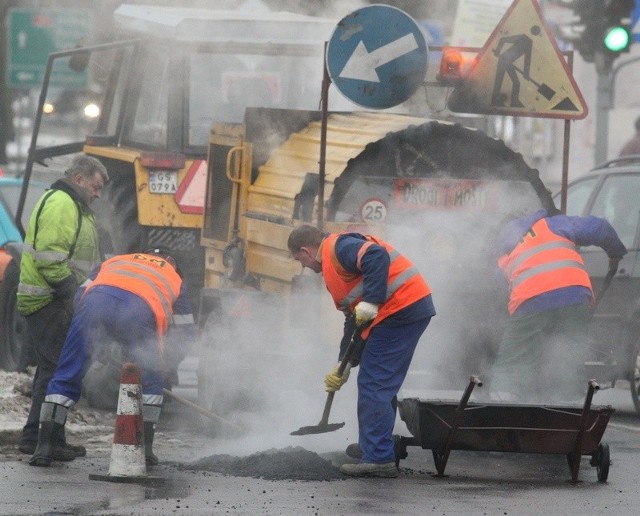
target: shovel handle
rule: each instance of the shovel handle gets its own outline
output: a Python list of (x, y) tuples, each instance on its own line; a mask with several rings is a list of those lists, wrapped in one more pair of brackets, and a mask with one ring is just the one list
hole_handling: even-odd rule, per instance
[(357, 346), (357, 337), (364, 329), (368, 325), (363, 325), (365, 326), (356, 327), (352, 335), (349, 343), (337, 371), (337, 376), (342, 376)]
[(180, 396), (165, 388), (163, 390), (163, 394), (186, 406), (187, 406), (208, 417), (209, 418), (218, 420), (239, 430), (243, 430), (239, 426), (204, 408), (181, 396)]
[[(347, 369), (352, 366), (348, 363), (357, 347), (356, 338), (364, 327), (356, 327), (352, 335), (351, 339), (340, 364), (337, 371), (338, 376), (342, 377)], [(323, 412), (321, 422), (320, 420), (319, 426), (328, 424), (328, 420), (334, 397), (336, 391), (328, 393)]]

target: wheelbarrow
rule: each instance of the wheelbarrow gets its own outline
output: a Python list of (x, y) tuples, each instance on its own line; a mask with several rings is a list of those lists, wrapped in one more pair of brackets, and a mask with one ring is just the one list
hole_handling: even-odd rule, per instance
[(421, 446), (424, 450), (431, 448), (438, 476), (443, 477), (451, 450), (485, 451), (566, 455), (570, 469), (572, 482), (577, 482), (582, 455), (591, 455), (590, 465), (597, 468), (597, 479), (603, 483), (607, 480), (610, 463), (609, 445), (600, 441), (614, 409), (609, 406), (591, 407), (593, 395), (600, 388), (595, 380), (590, 379), (583, 407), (540, 406), (534, 405), (512, 405), (500, 403), (467, 403), (474, 388), (483, 385), (477, 376), (471, 376), (470, 381), (459, 403), (415, 398), (408, 398), (398, 401), (399, 414), (413, 437), (395, 436), (396, 465), (407, 456), (407, 446)]

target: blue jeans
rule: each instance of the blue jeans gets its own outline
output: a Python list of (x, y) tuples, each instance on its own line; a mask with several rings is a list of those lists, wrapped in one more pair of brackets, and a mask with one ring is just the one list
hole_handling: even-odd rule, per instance
[(375, 326), (371, 331), (364, 348), (359, 366), (358, 381), (358, 403), (359, 443), (363, 453), (362, 462), (375, 463), (391, 462), (395, 460), (393, 437), (393, 430), (396, 417), (397, 395), (407, 374), (417, 343), (430, 322), (430, 318), (426, 318), (413, 323), (396, 327)]

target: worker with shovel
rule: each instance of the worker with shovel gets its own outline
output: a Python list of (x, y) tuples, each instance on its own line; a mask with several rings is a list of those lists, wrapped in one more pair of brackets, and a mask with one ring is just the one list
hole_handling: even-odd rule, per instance
[(40, 425), (37, 448), (28, 464), (36, 466), (49, 466), (52, 460), (53, 444), (64, 427), (68, 410), (80, 399), (83, 378), (95, 347), (113, 341), (120, 343), (131, 361), (136, 362), (142, 370), (142, 386), (145, 456), (147, 465), (159, 464), (152, 450), (155, 427), (162, 409), (164, 380), (168, 370), (163, 359), (163, 337), (172, 324), (183, 334), (180, 342), (191, 342), (195, 336), (195, 327), (191, 308), (183, 281), (174, 259), (158, 249), (150, 249), (140, 253), (113, 256), (92, 271), (76, 295), (74, 316), (55, 372), (48, 386), (40, 415)]
[[(314, 226), (304, 225), (292, 230), (288, 240), (288, 247), (293, 257), (305, 267), (322, 274), (327, 288), (337, 308), (346, 314), (345, 331), (339, 358), (343, 359), (347, 343), (352, 343), (357, 331), (366, 342), (359, 358), (358, 400), (359, 443), (347, 449), (349, 454), (360, 459), (360, 463), (342, 465), (340, 469), (344, 474), (355, 476), (398, 477), (398, 470), (395, 464), (394, 443), (392, 433), (395, 422), (397, 394), (406, 376), (417, 344), (435, 312), (430, 287), (412, 263), (389, 244), (372, 236), (358, 233), (324, 233)], [(326, 390), (331, 393), (337, 391), (348, 380), (348, 374), (343, 374), (339, 364), (325, 378)]]

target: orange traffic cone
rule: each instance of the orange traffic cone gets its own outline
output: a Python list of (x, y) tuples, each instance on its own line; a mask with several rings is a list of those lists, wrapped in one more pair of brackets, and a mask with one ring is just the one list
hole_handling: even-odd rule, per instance
[(105, 480), (115, 482), (135, 483), (140, 482), (156, 482), (163, 479), (159, 477), (151, 477), (147, 475), (145, 458), (144, 439), (143, 407), (141, 383), (141, 372), (139, 366), (134, 363), (124, 363), (122, 369), (120, 387), (109, 471), (107, 475), (90, 474), (89, 478), (93, 480)]

